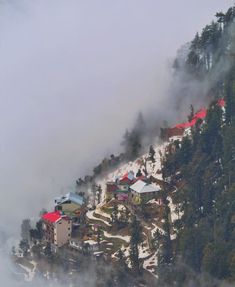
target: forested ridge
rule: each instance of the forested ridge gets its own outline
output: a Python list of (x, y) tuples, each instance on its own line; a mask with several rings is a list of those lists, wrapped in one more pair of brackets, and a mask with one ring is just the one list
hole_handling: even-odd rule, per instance
[[(217, 20), (204, 28), (201, 34), (197, 33), (190, 45), (189, 51), (182, 62), (176, 59), (174, 65), (176, 73), (183, 69), (192, 77), (211, 84), (207, 95), (212, 100), (204, 122), (198, 121), (195, 127), (191, 128), (191, 134), (183, 138), (182, 142), (176, 141), (171, 144), (173, 148), (167, 153), (163, 168), (164, 179), (176, 185), (177, 191), (173, 196), (174, 202), (178, 204), (179, 211), (183, 214), (171, 227), (176, 230), (177, 236), (176, 240), (165, 246), (163, 241), (162, 249), (168, 249), (172, 254), (159, 263), (161, 285), (178, 286), (193, 284), (192, 286), (205, 286), (200, 276), (206, 276), (206, 286), (217, 286), (218, 282), (211, 279), (211, 285), (208, 278), (214, 278), (234, 283), (235, 279), (235, 22), (235, 7), (231, 7), (225, 14), (221, 12), (216, 14)], [(217, 103), (222, 97), (225, 101), (225, 109), (221, 109)], [(189, 117), (193, 116), (194, 111), (192, 107)]]

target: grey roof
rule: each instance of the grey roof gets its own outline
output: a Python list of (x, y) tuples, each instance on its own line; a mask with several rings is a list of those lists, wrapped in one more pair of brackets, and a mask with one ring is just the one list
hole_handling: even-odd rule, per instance
[(55, 201), (56, 205), (62, 204), (69, 200), (74, 203), (79, 205), (83, 205), (84, 203), (84, 198), (81, 196), (73, 192), (70, 192), (66, 194), (66, 195), (59, 198), (56, 198)]
[(141, 180), (138, 180), (137, 182), (130, 186), (130, 189), (138, 193), (147, 193), (156, 192), (160, 190), (160, 187), (156, 185), (151, 184), (147, 184), (147, 183)]

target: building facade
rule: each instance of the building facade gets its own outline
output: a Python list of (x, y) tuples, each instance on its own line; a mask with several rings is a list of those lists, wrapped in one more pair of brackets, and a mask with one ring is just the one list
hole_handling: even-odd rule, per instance
[(141, 180), (139, 180), (130, 186), (131, 194), (130, 200), (132, 203), (137, 205), (143, 203), (141, 202), (146, 202), (157, 197), (157, 194), (161, 189), (158, 185), (154, 184), (149, 184)]
[(53, 212), (42, 214), (44, 239), (57, 247), (60, 247), (68, 243), (71, 237), (72, 227), (72, 223), (71, 219), (67, 216), (58, 211)]
[(83, 197), (73, 192), (69, 192), (69, 193), (61, 197), (55, 198), (55, 209), (56, 211), (60, 211), (67, 215), (71, 217), (79, 217), (84, 211), (84, 201)]

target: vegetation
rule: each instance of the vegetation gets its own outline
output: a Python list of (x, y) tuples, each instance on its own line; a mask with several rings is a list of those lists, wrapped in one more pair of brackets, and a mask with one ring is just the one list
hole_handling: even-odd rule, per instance
[(139, 222), (135, 216), (134, 215), (133, 220), (131, 226), (131, 232), (130, 251), (130, 259), (132, 268), (135, 273), (139, 275), (141, 273), (141, 269), (139, 257), (139, 253), (138, 246), (141, 242), (142, 241), (141, 230), (141, 226)]
[[(235, 43), (234, 32), (235, 7), (231, 7), (226, 14), (217, 13), (218, 23), (214, 22), (207, 26), (203, 30), (201, 35), (197, 34), (191, 44), (184, 68), (195, 77), (205, 80), (211, 79), (211, 75), (215, 74), (218, 65), (225, 68), (228, 58), (230, 63), (226, 68), (221, 70), (220, 76), (213, 80), (210, 90), (214, 90), (214, 100), (211, 104), (206, 117), (205, 123), (198, 122), (196, 127), (192, 128), (190, 137), (185, 137), (181, 144), (173, 143), (174, 149), (166, 155), (163, 169), (164, 177), (174, 179), (177, 173), (181, 175), (182, 186), (177, 190), (176, 202), (180, 204), (183, 215), (172, 227), (176, 228), (178, 234), (174, 250), (173, 264), (162, 269), (160, 280), (168, 275), (167, 280), (169, 284), (180, 286), (187, 284), (189, 275), (173, 277), (169, 276), (179, 265), (182, 272), (186, 273), (189, 267), (193, 276), (197, 273), (202, 274), (206, 273), (218, 279), (234, 281), (235, 227), (235, 100), (235, 60), (232, 54), (232, 49)], [(224, 116), (221, 108), (217, 103), (217, 98), (224, 98), (226, 103)], [(166, 249), (170, 252), (170, 246)], [(224, 61), (222, 66), (220, 60)], [(179, 261), (183, 262), (181, 266)]]

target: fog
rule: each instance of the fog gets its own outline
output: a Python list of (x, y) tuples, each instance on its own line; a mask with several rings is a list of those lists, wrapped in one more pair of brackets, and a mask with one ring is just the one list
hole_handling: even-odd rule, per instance
[(0, 190), (3, 203), (0, 210), (0, 226), (5, 231), (16, 235), (19, 231), (19, 226), (22, 219), (36, 216), (43, 207), (50, 208), (54, 196), (72, 189), (76, 178), (90, 172), (93, 166), (104, 156), (121, 151), (120, 142), (126, 128), (131, 127), (139, 110), (146, 114), (154, 109), (157, 114), (167, 109), (166, 91), (169, 81), (169, 66), (179, 47), (193, 38), (196, 32), (211, 21), (217, 11), (226, 10), (234, 1), (216, 0), (199, 1), (121, 0), (117, 1), (103, 0), (22, 0), (0, 1), (0, 138)]
[[(212, 1), (192, 3), (181, 1), (175, 3), (155, 1), (48, 1), (29, 1), (3, 1), (0, 16), (0, 54), (1, 60), (0, 73), (1, 103), (0, 107), (1, 155), (1, 184), (0, 189), (8, 203), (1, 210), (1, 218), (14, 223), (24, 217), (31, 216), (47, 204), (54, 194), (66, 191), (73, 183), (76, 177), (85, 173), (103, 156), (120, 149), (119, 144), (125, 129), (131, 125), (138, 111), (147, 111), (149, 107), (156, 107), (156, 114), (164, 97), (168, 79), (166, 67), (180, 46), (191, 39), (205, 24), (211, 21), (215, 12), (227, 7), (229, 1)], [(14, 207), (14, 214), (8, 212), (9, 206)]]

